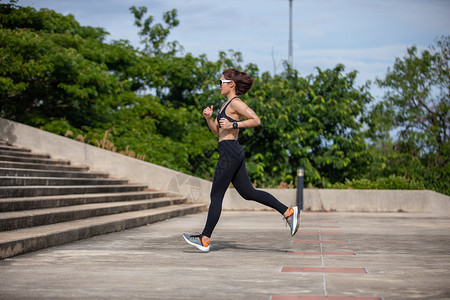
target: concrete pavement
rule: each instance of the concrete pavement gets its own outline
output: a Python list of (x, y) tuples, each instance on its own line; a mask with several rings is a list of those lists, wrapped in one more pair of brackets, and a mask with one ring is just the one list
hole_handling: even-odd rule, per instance
[(274, 212), (224, 211), (212, 239), (211, 253), (202, 253), (186, 244), (181, 236), (183, 232), (191, 233), (200, 232), (206, 219), (206, 213), (184, 216), (120, 232), (99, 236), (69, 244), (14, 257), (0, 261), (0, 299), (267, 299), (344, 299), (336, 296), (357, 297), (353, 299), (450, 299), (450, 218), (430, 214), (408, 213), (320, 213), (308, 212), (303, 214), (300, 232), (292, 238), (280, 215)]

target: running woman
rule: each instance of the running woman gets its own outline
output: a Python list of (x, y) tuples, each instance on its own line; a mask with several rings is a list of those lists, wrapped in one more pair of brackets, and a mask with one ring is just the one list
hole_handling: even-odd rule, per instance
[(186, 242), (204, 252), (208, 252), (210, 248), (210, 238), (221, 214), (223, 198), (227, 189), (231, 183), (242, 197), (247, 200), (252, 200), (277, 210), (283, 216), (290, 227), (290, 232), (292, 236), (297, 232), (299, 225), (299, 211), (297, 206), (289, 208), (279, 201), (272, 195), (264, 191), (254, 189), (247, 173), (244, 159), (245, 153), (238, 141), (239, 128), (256, 127), (260, 125), (260, 120), (256, 113), (237, 96), (247, 93), (253, 85), (254, 79), (246, 73), (233, 69), (228, 69), (223, 72), (219, 82), (221, 94), (227, 97), (227, 101), (223, 105), (216, 120), (212, 120), (213, 106), (208, 107), (203, 110), (203, 114), (211, 131), (220, 136), (218, 145), (219, 157), (215, 170), (210, 197), (211, 201), (205, 226), (202, 233), (198, 235), (182, 234)]

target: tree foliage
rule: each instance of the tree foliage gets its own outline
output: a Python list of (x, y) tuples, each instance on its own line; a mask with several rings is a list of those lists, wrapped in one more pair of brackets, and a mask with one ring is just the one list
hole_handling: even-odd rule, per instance
[[(450, 152), (449, 139), (450, 114), (449, 110), (450, 100), (450, 71), (449, 67), (450, 47), (450, 36), (442, 36), (433, 46), (419, 54), (416, 46), (410, 47), (403, 58), (397, 58), (392, 69), (389, 69), (384, 79), (378, 79), (379, 87), (385, 88), (386, 92), (384, 99), (373, 108), (373, 119), (370, 132), (372, 137), (379, 136), (378, 145), (383, 144), (388, 147), (380, 157), (385, 161), (382, 167), (382, 172), (408, 177), (422, 182), (429, 188), (449, 194), (450, 190), (449, 177), (450, 173), (449, 156)], [(394, 130), (398, 133), (398, 139), (393, 142), (387, 133)]]
[(379, 85), (387, 89), (385, 99), (381, 104), (389, 108), (392, 115), (392, 125), (399, 128), (399, 134), (400, 140), (413, 147), (414, 152), (421, 153), (437, 152), (441, 157), (445, 150), (445, 146), (449, 141), (449, 132), (450, 116), (449, 112), (450, 98), (450, 73), (449, 68), (450, 46), (450, 37), (446, 36), (437, 42), (437, 47), (434, 46), (418, 55), (416, 46), (409, 48), (405, 57), (396, 59), (394, 66), (388, 72), (384, 80), (378, 80)]
[[(217, 80), (224, 69), (234, 67), (247, 72), (256, 79), (253, 89), (241, 98), (260, 115), (262, 123), (260, 127), (241, 130), (239, 139), (246, 151), (246, 162), (251, 180), (258, 186), (294, 185), (297, 167), (304, 166), (306, 185), (321, 187), (359, 186), (373, 181), (373, 186), (426, 187), (449, 193), (448, 186), (436, 183), (448, 174), (448, 38), (440, 41), (436, 47), (418, 57), (415, 48), (409, 49), (406, 58), (398, 60), (380, 85), (389, 89), (386, 99), (375, 106), (368, 85), (355, 86), (356, 71), (347, 72), (341, 63), (332, 69), (322, 70), (318, 68), (314, 74), (303, 77), (286, 63), (281, 74), (260, 73), (255, 64), (242, 65), (242, 53), (231, 50), (219, 52), (217, 60), (211, 61), (204, 55), (196, 56), (185, 52), (177, 41), (169, 41), (170, 31), (180, 24), (175, 9), (164, 13), (162, 24), (156, 24), (146, 7), (131, 7), (143, 48), (134, 48), (127, 40), (104, 42), (108, 34), (104, 29), (80, 25), (71, 14), (64, 16), (51, 10), (17, 6), (17, 0), (0, 6), (0, 116), (174, 169), (208, 179), (212, 178), (216, 156), (217, 139), (206, 126), (202, 113), (204, 107), (214, 105), (216, 113), (224, 100), (217, 87)], [(400, 139), (393, 141), (389, 138), (389, 132), (401, 127)], [(424, 168), (432, 162), (436, 169)]]
[(333, 69), (324, 71), (317, 69), (317, 75), (311, 75), (305, 78), (299, 76), (297, 71), (287, 68), (283, 74), (272, 77), (267, 73), (257, 80), (248, 98), (248, 104), (259, 113), (262, 123), (261, 127), (244, 132), (241, 138), (250, 150), (249, 172), (263, 184), (276, 185), (272, 178), (279, 182), (279, 174), (283, 174), (283, 180), (287, 182), (294, 181), (297, 167), (304, 166), (308, 182), (320, 187), (354, 177), (367, 167), (367, 147), (362, 131), (365, 108), (371, 98), (365, 88), (355, 88), (356, 71), (344, 75), (344, 65), (338, 65)]
[[(201, 125), (201, 116), (191, 115), (188, 108), (174, 108), (164, 104), (165, 99), (150, 95), (145, 95), (140, 91), (154, 89), (160, 92), (171, 88), (164, 79), (169, 69), (161, 56), (150, 56), (132, 47), (128, 41), (115, 41), (110, 44), (103, 42), (107, 34), (103, 29), (80, 26), (71, 15), (63, 16), (51, 10), (43, 9), (37, 11), (32, 8), (1, 4), (0, 9), (1, 24), (0, 41), (0, 54), (5, 63), (0, 64), (0, 116), (64, 135), (69, 135), (94, 145), (105, 136), (105, 131), (118, 152), (130, 148), (135, 152), (145, 156), (148, 161), (189, 173), (200, 172), (204, 169), (209, 170), (209, 166), (205, 166), (209, 161), (201, 149), (214, 149), (213, 138), (209, 136), (208, 130)], [(187, 56), (184, 60), (171, 56), (170, 65), (183, 67), (187, 63), (200, 64), (191, 56)], [(192, 143), (193, 139), (199, 143)]]
[[(135, 17), (135, 25), (140, 28), (139, 35), (141, 38), (141, 43), (144, 44), (144, 52), (152, 56), (172, 56), (178, 52), (180, 46), (177, 41), (167, 43), (166, 40), (172, 28), (178, 26), (179, 22), (177, 18), (177, 10), (175, 9), (164, 14), (163, 19), (166, 24), (166, 27), (159, 23), (151, 26), (154, 20), (153, 16), (149, 16), (145, 20), (144, 17), (147, 12), (147, 7), (137, 7), (133, 6), (129, 8)], [(167, 52), (163, 51), (167, 48)]]

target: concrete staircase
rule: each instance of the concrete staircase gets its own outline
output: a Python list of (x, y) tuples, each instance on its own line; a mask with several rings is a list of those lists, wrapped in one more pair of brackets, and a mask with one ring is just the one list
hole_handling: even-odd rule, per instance
[(69, 161), (51, 159), (49, 155), (33, 153), (29, 150), (16, 147), (0, 140), (0, 259), (99, 235), (123, 230), (187, 214), (198, 212), (206, 208), (204, 204), (189, 204), (184, 197), (172, 195), (166, 192), (150, 190), (145, 185), (131, 184), (126, 180), (109, 178), (108, 174), (97, 172), (90, 172), (88, 168), (83, 166), (72, 166)]

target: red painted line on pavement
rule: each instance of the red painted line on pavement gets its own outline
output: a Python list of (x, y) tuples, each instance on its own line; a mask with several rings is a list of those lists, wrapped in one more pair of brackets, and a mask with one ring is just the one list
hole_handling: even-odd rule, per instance
[(289, 255), (340, 255), (338, 256), (347, 255), (356, 255), (356, 253), (354, 252), (330, 252), (312, 251), (291, 251), (293, 252), (288, 252)]
[(366, 270), (363, 268), (344, 268), (322, 267), (283, 267), (281, 271), (282, 272), (287, 273), (285, 272), (294, 273), (350, 273), (367, 274)]
[(345, 235), (345, 233), (341, 232), (308, 232), (300, 231), (302, 232), (297, 232), (297, 234), (306, 235)]
[(316, 220), (310, 219), (312, 220), (303, 219), (302, 217), (301, 222), (310, 223), (317, 223), (321, 224), (326, 223), (339, 223), (339, 221), (331, 220)]
[(340, 226), (302, 226), (301, 224), (300, 228), (340, 228)]
[(340, 232), (298, 232), (295, 234), (300, 235), (298, 234), (303, 235), (344, 235), (344, 233)]
[(272, 295), (271, 299), (274, 300), (382, 300), (382, 298), (380, 297), (371, 297), (349, 296), (301, 296), (279, 295)]
[(343, 243), (347, 244), (349, 242), (347, 241), (341, 241), (325, 240), (295, 240), (292, 242), (297, 243), (329, 243)]

